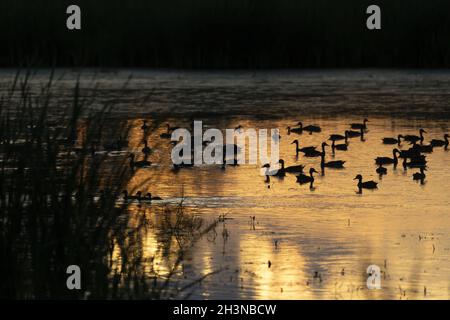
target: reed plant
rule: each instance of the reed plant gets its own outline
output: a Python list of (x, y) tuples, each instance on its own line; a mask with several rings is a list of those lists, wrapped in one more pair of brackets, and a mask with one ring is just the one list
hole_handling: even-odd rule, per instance
[[(143, 258), (143, 233), (155, 231), (148, 221), (146, 214), (138, 210), (130, 214), (130, 204), (125, 201), (119, 202), (120, 194), (133, 174), (126, 161), (126, 154), (111, 166), (108, 153), (96, 152), (96, 147), (101, 139), (105, 124), (114, 106), (109, 104), (96, 111), (90, 107), (94, 100), (81, 94), (80, 82), (75, 83), (70, 102), (63, 105), (53, 99), (53, 73), (37, 90), (29, 81), (31, 75), (28, 71), (24, 74), (18, 73), (0, 100), (0, 273), (2, 277), (0, 284), (0, 299), (75, 299), (162, 298), (174, 297), (183, 292), (180, 287), (172, 284), (172, 279), (178, 270), (186, 251), (204, 233), (215, 227), (215, 222), (205, 227), (199, 220), (184, 212), (182, 204), (175, 207), (168, 206), (163, 210), (167, 219), (162, 230), (168, 233), (167, 242), (173, 237), (180, 239), (178, 247), (171, 254), (176, 257), (168, 274), (160, 275), (152, 271), (152, 259)], [(77, 264), (82, 270), (82, 290), (68, 290), (66, 267)], [(113, 130), (125, 137), (129, 129), (124, 125)], [(51, 110), (56, 106), (63, 109), (57, 117)]]

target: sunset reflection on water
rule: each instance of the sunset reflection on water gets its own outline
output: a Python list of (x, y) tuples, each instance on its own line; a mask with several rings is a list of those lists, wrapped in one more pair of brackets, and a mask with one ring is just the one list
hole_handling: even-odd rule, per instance
[[(156, 228), (147, 234), (145, 243), (145, 255), (154, 258), (161, 269), (170, 262), (170, 253), (159, 254), (158, 249), (166, 245), (154, 235), (158, 232), (158, 207), (175, 204), (183, 197), (186, 210), (208, 221), (226, 213), (228, 219), (218, 225), (215, 237), (203, 237), (192, 249), (180, 268), (179, 277), (184, 281), (195, 279), (217, 270), (222, 271), (205, 278), (195, 289), (192, 298), (323, 299), (420, 299), (424, 298), (447, 299), (449, 295), (450, 273), (449, 202), (450, 172), (448, 168), (450, 153), (440, 147), (428, 156), (429, 164), (425, 185), (420, 185), (412, 180), (412, 175), (418, 169), (409, 169), (405, 172), (400, 164), (395, 171), (388, 165), (388, 174), (380, 180), (375, 171), (374, 157), (391, 155), (393, 146), (381, 145), (381, 138), (395, 136), (399, 133), (415, 135), (421, 126), (428, 131), (427, 141), (433, 138), (441, 139), (447, 128), (446, 122), (424, 120), (419, 122), (381, 117), (371, 117), (365, 142), (351, 138), (348, 152), (337, 151), (333, 157), (328, 150), (327, 159), (346, 160), (345, 170), (327, 169), (324, 175), (317, 175), (314, 190), (297, 184), (294, 175), (288, 174), (284, 179), (272, 178), (270, 189), (264, 182), (264, 177), (259, 175), (259, 165), (244, 165), (223, 169), (218, 165), (187, 168), (174, 172), (170, 160), (170, 143), (158, 137), (165, 129), (164, 123), (149, 138), (149, 144), (157, 149), (150, 158), (155, 164), (150, 168), (137, 170), (128, 185), (128, 190), (142, 190), (159, 196), (166, 200), (153, 204), (148, 213)], [(203, 120), (208, 126), (224, 129), (241, 125), (245, 128), (280, 128), (281, 138), (280, 157), (286, 161), (286, 165), (301, 164), (319, 169), (320, 158), (296, 158), (292, 140), (298, 138), (302, 145), (319, 145), (332, 133), (343, 133), (351, 122), (360, 122), (359, 118), (338, 118), (303, 118), (304, 123), (316, 123), (324, 129), (320, 134), (287, 135), (285, 128), (296, 122), (291, 120), (265, 121), (248, 120), (235, 123), (214, 119)], [(368, 290), (366, 286), (366, 268), (372, 264), (380, 266), (382, 273), (382, 290)], [(358, 192), (354, 178), (356, 174), (362, 174), (365, 180), (379, 181), (379, 190)], [(141, 120), (135, 119), (129, 138), (130, 146), (138, 151), (141, 146), (142, 133), (140, 129)], [(172, 119), (171, 123), (189, 128), (189, 123)], [(251, 216), (255, 216), (255, 228), (251, 221)]]

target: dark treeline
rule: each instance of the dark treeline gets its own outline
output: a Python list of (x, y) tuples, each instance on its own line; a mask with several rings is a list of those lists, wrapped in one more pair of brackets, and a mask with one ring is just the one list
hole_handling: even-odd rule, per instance
[[(305, 68), (328, 67), (450, 67), (450, 0), (380, 0), (376, 1), (356, 0), (339, 1), (323, 0), (146, 0), (97, 0), (93, 1), (67, 0), (1, 0), (0, 5), (0, 67), (25, 65), (44, 66), (154, 67), (159, 68)], [(70, 31), (66, 29), (66, 7), (70, 4), (79, 4), (82, 10), (82, 31)], [(370, 31), (366, 29), (366, 7), (371, 4), (378, 4), (382, 10), (382, 30)]]

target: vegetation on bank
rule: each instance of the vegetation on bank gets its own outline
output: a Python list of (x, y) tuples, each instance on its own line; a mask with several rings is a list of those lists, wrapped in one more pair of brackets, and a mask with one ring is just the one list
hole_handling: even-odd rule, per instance
[[(419, 0), (380, 0), (375, 3), (382, 9), (382, 30), (370, 31), (366, 29), (366, 8), (374, 2), (366, 0), (331, 1), (327, 0), (238, 0), (203, 0), (189, 1), (181, 0), (159, 1), (137, 0), (132, 1), (106, 0), (47, 1), (3, 0), (0, 4), (0, 33), (2, 44), (0, 55), (0, 67), (24, 65), (70, 67), (75, 66), (178, 68), (306, 68), (329, 67), (415, 67), (438, 68), (450, 67), (450, 47), (447, 42), (450, 37), (450, 2), (446, 0), (423, 1)], [(71, 4), (78, 4), (82, 10), (82, 31), (69, 31), (66, 27), (66, 7)]]
[[(107, 104), (101, 111), (89, 111), (90, 99), (82, 98), (79, 83), (75, 85), (70, 104), (57, 106), (65, 110), (59, 117), (48, 110), (60, 101), (53, 100), (52, 91), (53, 76), (38, 89), (29, 83), (29, 74), (22, 75), (18, 74), (6, 92), (0, 99), (0, 273), (2, 277), (0, 284), (0, 298), (7, 299), (161, 298), (182, 297), (189, 293), (190, 287), (185, 284), (179, 286), (174, 280), (186, 253), (203, 234), (214, 229), (215, 223), (205, 225), (202, 220), (184, 211), (182, 202), (176, 207), (167, 205), (161, 213), (161, 222), (157, 225), (163, 246), (169, 246), (168, 254), (163, 256), (170, 270), (162, 275), (153, 269), (154, 257), (144, 254), (144, 241), (146, 232), (155, 232), (155, 226), (149, 223), (148, 214), (144, 207), (135, 209), (130, 214), (130, 202), (120, 200), (120, 194), (133, 174), (126, 161), (126, 154), (111, 166), (108, 153), (96, 152), (94, 147), (101, 138), (105, 123), (112, 106)], [(67, 275), (66, 268), (70, 265), (78, 265), (82, 272), (82, 290), (68, 290), (66, 284)], [(129, 129), (123, 126), (113, 131), (122, 136)], [(176, 245), (171, 245), (176, 239)]]

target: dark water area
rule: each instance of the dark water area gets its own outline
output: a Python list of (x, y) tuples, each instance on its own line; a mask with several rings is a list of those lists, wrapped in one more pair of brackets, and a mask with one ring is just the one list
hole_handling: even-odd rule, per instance
[[(450, 291), (450, 216), (448, 191), (450, 187), (450, 153), (444, 148), (436, 148), (427, 157), (429, 162), (424, 183), (413, 181), (412, 176), (419, 169), (387, 166), (388, 175), (378, 176), (374, 159), (379, 156), (391, 156), (394, 146), (382, 144), (380, 139), (404, 134), (417, 134), (420, 128), (427, 130), (424, 144), (449, 132), (450, 108), (450, 71), (386, 70), (344, 70), (247, 72), (190, 72), (131, 69), (100, 71), (87, 69), (80, 72), (57, 70), (54, 79), (54, 103), (50, 106), (49, 117), (67, 112), (75, 84), (79, 76), (81, 99), (95, 98), (88, 108), (99, 111), (104, 104), (114, 103), (105, 131), (105, 139), (113, 135), (117, 123), (125, 123), (129, 128), (125, 151), (107, 153), (107, 166), (117, 167), (122, 156), (130, 152), (139, 155), (142, 145), (142, 119), (157, 126), (147, 139), (154, 151), (149, 158), (153, 165), (132, 172), (124, 187), (128, 190), (150, 192), (164, 199), (150, 204), (132, 202), (127, 210), (131, 224), (144, 213), (152, 228), (141, 236), (143, 261), (152, 261), (152, 268), (144, 263), (144, 272), (163, 276), (172, 272), (177, 242), (167, 230), (163, 212), (166, 206), (175, 206), (182, 200), (186, 211), (206, 221), (226, 216), (213, 232), (200, 237), (173, 273), (180, 286), (205, 276), (204, 280), (193, 286), (192, 299), (448, 299)], [(329, 169), (316, 177), (313, 189), (297, 183), (294, 175), (271, 179), (269, 189), (260, 173), (260, 165), (243, 165), (222, 169), (220, 165), (206, 165), (174, 171), (170, 160), (171, 143), (159, 136), (166, 131), (166, 124), (189, 128), (193, 120), (202, 120), (205, 128), (278, 128), (281, 136), (280, 155), (287, 165), (300, 164), (319, 169), (319, 158), (296, 157), (292, 141), (299, 138), (301, 145), (319, 145), (334, 133), (343, 133), (352, 122), (361, 122), (364, 117), (370, 118), (365, 140), (350, 139), (347, 152), (327, 150), (326, 160), (346, 160), (344, 170)], [(373, 263), (382, 270), (382, 290), (368, 290), (366, 286), (366, 268)], [(295, 126), (298, 121), (319, 125), (323, 132), (311, 135), (286, 134), (286, 126)], [(359, 192), (353, 177), (361, 173), (365, 180), (376, 180), (379, 185), (378, 190)], [(49, 78), (49, 70), (40, 70), (28, 80), (36, 94)], [(16, 70), (1, 70), (0, 75), (0, 94), (5, 94)], [(120, 250), (116, 248), (111, 256), (116, 268), (124, 268)], [(407, 149), (409, 145), (403, 142), (398, 148)]]
[[(304, 117), (331, 117), (362, 116), (366, 115), (400, 117), (412, 119), (449, 118), (448, 100), (450, 93), (450, 85), (449, 72), (444, 70), (344, 70), (254, 71), (205, 72), (163, 71), (150, 71), (138, 69), (100, 71), (96, 69), (72, 70), (57, 70), (54, 83), (55, 96), (61, 103), (53, 109), (57, 112), (64, 110), (64, 102), (70, 99), (76, 79), (80, 78), (81, 95), (86, 98), (96, 95), (93, 107), (100, 108), (108, 103), (115, 105), (112, 116), (124, 117), (132, 119), (138, 116), (151, 115), (155, 117), (173, 115), (184, 117), (216, 117), (225, 118), (242, 117), (260, 119), (293, 119), (297, 116)], [(40, 87), (48, 81), (50, 70), (40, 70), (29, 80), (37, 94)], [(8, 84), (14, 79), (15, 70), (2, 69), (0, 89), (6, 90)]]

